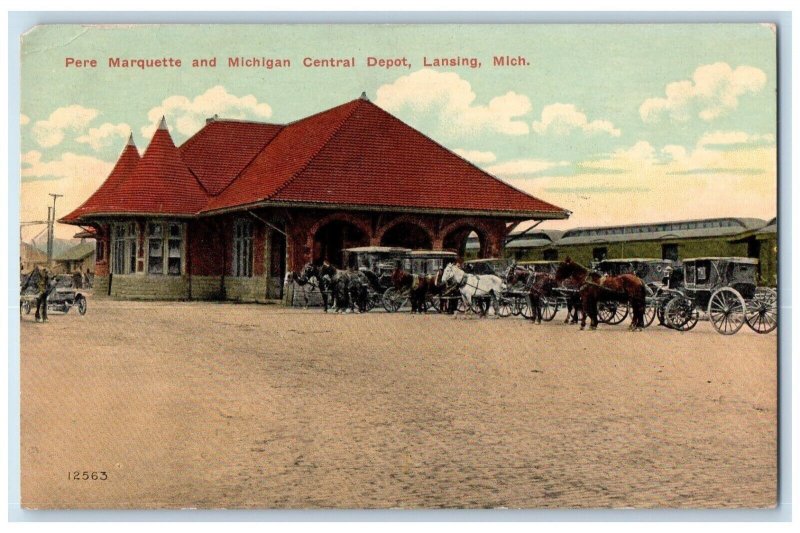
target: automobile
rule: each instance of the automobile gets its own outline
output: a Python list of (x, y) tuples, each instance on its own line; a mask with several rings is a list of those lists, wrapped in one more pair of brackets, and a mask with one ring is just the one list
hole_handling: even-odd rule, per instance
[[(54, 287), (47, 299), (48, 311), (53, 311), (67, 313), (73, 306), (77, 307), (79, 315), (85, 315), (87, 308), (87, 301), (85, 295), (81, 293), (75, 288), (75, 284), (72, 275), (63, 274), (61, 275), (56, 275), (52, 282)], [(31, 309), (35, 303), (36, 295), (29, 290), (21, 295), (21, 312), (25, 314), (30, 313)]]

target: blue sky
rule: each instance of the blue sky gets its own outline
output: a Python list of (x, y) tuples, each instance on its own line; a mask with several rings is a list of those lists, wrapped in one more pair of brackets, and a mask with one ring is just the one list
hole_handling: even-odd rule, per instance
[[(773, 27), (757, 24), (656, 25), (380, 26), (143, 26), (125, 27), (43, 26), (30, 31), (23, 40), (22, 79), (22, 219), (45, 218), (47, 192), (62, 192), (61, 214), (78, 205), (106, 178), (130, 131), (143, 152), (158, 119), (164, 113), (177, 144), (188, 138), (210, 115), (284, 123), (345, 102), (366, 91), (372, 101), (498, 177), (528, 192), (573, 211), (570, 221), (546, 223), (550, 228), (720, 216), (774, 217), (776, 202), (776, 45)], [(181, 58), (181, 69), (108, 68), (108, 57), (159, 58)], [(291, 68), (227, 68), (228, 56), (288, 58)], [(483, 67), (423, 67), (423, 58), (477, 57)], [(356, 58), (356, 69), (302, 67), (304, 58)], [(388, 69), (366, 67), (366, 57), (407, 58), (410, 68)], [(525, 56), (527, 67), (492, 67), (493, 56)], [(97, 59), (98, 68), (65, 68), (66, 57)], [(191, 59), (217, 57), (217, 68), (191, 68)], [(57, 228), (58, 236), (70, 236), (74, 228)]]

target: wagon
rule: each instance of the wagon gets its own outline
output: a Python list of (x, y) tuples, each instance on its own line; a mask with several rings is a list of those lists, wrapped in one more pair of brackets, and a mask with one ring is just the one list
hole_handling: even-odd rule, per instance
[(777, 326), (777, 290), (770, 288), (757, 286), (758, 259), (743, 257), (704, 257), (685, 260), (683, 264), (683, 281), (676, 288), (667, 290), (666, 301), (663, 305), (663, 316), (666, 325), (674, 329), (685, 331), (691, 329), (702, 319), (709, 320), (718, 333), (729, 335), (738, 332), (745, 323), (755, 332), (763, 334), (773, 331)]
[[(665, 285), (665, 279), (673, 267), (673, 261), (668, 259), (646, 258), (623, 258), (619, 259), (606, 259), (593, 264), (594, 269), (604, 274), (613, 275), (634, 274), (645, 282), (647, 289), (646, 306), (643, 326), (647, 327), (652, 323), (657, 313), (659, 292)], [(598, 320), (610, 324), (619, 324), (627, 317), (629, 310), (627, 303), (610, 301), (598, 304)]]
[[(399, 264), (407, 272), (413, 275), (435, 275), (448, 264), (456, 261), (458, 255), (453, 251), (435, 250), (413, 250), (398, 258), (392, 272)], [(389, 312), (397, 312), (409, 302), (409, 296), (407, 291), (399, 291), (393, 287), (390, 278), (388, 284), (382, 295), (382, 305)], [(444, 296), (444, 302), (441, 294), (427, 294), (426, 309), (432, 309), (438, 311), (449, 308), (448, 301), (452, 296)], [(391, 277), (391, 271), (388, 276)]]

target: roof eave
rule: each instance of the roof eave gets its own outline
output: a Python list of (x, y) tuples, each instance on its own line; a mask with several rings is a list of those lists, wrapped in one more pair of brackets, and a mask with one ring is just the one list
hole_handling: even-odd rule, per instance
[(358, 211), (390, 211), (407, 213), (465, 215), (491, 217), (501, 217), (518, 220), (560, 220), (567, 219), (571, 214), (568, 210), (554, 211), (517, 211), (462, 209), (448, 209), (385, 205), (338, 204), (334, 203), (262, 200), (256, 202), (200, 211), (199, 216), (210, 216), (263, 207), (290, 207), (324, 209), (344, 209)]

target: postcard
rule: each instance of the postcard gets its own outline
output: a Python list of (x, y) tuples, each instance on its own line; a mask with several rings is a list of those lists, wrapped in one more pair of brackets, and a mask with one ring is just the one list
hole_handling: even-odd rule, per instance
[(21, 497), (24, 509), (422, 509), (771, 508), (777, 504), (778, 271), (776, 26), (768, 23), (725, 24), (296, 25), (41, 25), (22, 36), (20, 276)]

